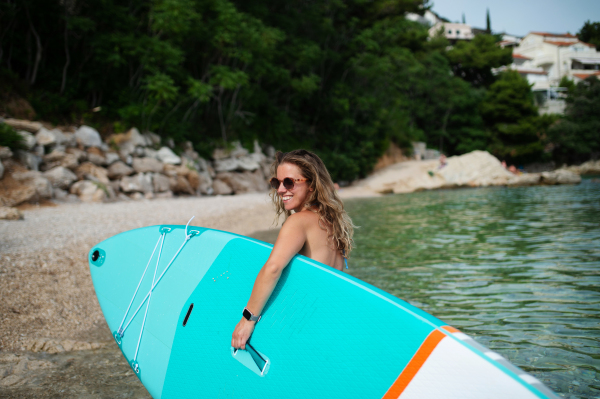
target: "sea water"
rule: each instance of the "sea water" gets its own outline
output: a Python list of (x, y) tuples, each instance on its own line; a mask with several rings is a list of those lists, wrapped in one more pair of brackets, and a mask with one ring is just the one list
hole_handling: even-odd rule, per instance
[(600, 183), (593, 179), (584, 179), (582, 184), (574, 186), (544, 186), (513, 188), (487, 188), (433, 191), (347, 201), (347, 210), (358, 228), (355, 232), (356, 249), (352, 252), (349, 273), (417, 306), (470, 335), (484, 345), (500, 353), (514, 364), (535, 376), (565, 398), (600, 398)]

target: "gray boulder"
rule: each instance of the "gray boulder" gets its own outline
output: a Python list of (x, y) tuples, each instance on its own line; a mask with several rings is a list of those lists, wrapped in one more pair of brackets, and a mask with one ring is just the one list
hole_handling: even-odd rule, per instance
[(107, 152), (105, 155), (106, 165), (110, 165), (120, 160), (120, 155), (114, 152)]
[(75, 170), (78, 180), (88, 180), (106, 185), (109, 185), (108, 171), (104, 168), (91, 163), (92, 162), (86, 162), (82, 164)]
[(159, 159), (157, 154), (159, 152), (151, 148), (144, 148), (144, 151), (145, 157), (157, 159), (157, 160)]
[(537, 173), (526, 173), (521, 175), (517, 175), (510, 177), (507, 183), (508, 186), (530, 186), (539, 184), (541, 176)]
[(0, 220), (23, 220), (23, 215), (18, 209), (10, 207), (4, 206), (0, 206)]
[(45, 146), (52, 145), (57, 143), (57, 141), (56, 137), (53, 132), (43, 127), (36, 133), (35, 137), (37, 144), (40, 145)]
[(43, 176), (47, 178), (51, 182), (52, 186), (63, 189), (67, 189), (73, 182), (77, 180), (76, 176), (73, 172), (66, 168), (62, 166), (58, 166), (48, 171), (44, 172)]
[(232, 187), (222, 180), (218, 179), (214, 180), (212, 186), (214, 195), (229, 195), (233, 193), (233, 191)]
[(77, 145), (77, 141), (75, 137), (74, 133), (64, 132), (62, 134), (64, 138), (64, 140), (63, 144), (67, 147), (74, 147)]
[(268, 188), (261, 170), (257, 170), (254, 172), (233, 173), (227, 172), (217, 174), (216, 179), (224, 182), (232, 188), (235, 194), (266, 191)]
[(0, 194), (0, 204), (7, 206), (16, 206), (23, 203), (28, 202), (34, 201), (37, 197), (35, 186), (32, 184), (20, 184), (20, 185), (13, 187), (6, 191)]
[(1, 146), (0, 147), (0, 160), (5, 160), (10, 158), (13, 156), (13, 152), (11, 151), (9, 147)]
[(32, 150), (30, 150), (31, 153), (41, 158), (44, 154), (45, 156), (45, 149), (44, 147), (40, 145), (36, 145)]
[(247, 171), (252, 171), (256, 170), (260, 168), (259, 162), (255, 159), (259, 157), (254, 157), (254, 154), (251, 154), (251, 155), (239, 158), (238, 161), (238, 165), (239, 169)]
[(144, 157), (146, 152), (144, 147), (137, 146), (139, 147), (136, 147), (134, 153), (132, 154), (136, 157)]
[(73, 140), (73, 135), (69, 133), (68, 135), (62, 132), (62, 131), (58, 129), (54, 129), (50, 131), (54, 136), (56, 140), (56, 145), (65, 146), (72, 140)]
[(145, 195), (139, 192), (133, 192), (133, 193), (129, 195), (129, 198), (133, 200), (140, 200), (145, 199)]
[(146, 140), (146, 145), (149, 146), (156, 146), (160, 145), (161, 141), (161, 137), (159, 135), (152, 132), (147, 132), (143, 134), (143, 135)]
[(561, 184), (579, 184), (581, 181), (581, 177), (577, 174), (567, 170), (563, 169), (549, 172), (541, 172), (541, 183), (550, 185)]
[(31, 170), (38, 171), (40, 165), (42, 161), (41, 157), (29, 152), (22, 150), (17, 150), (15, 154), (20, 163), (26, 167)]
[(180, 194), (185, 194), (194, 195), (195, 192), (187, 178), (181, 175), (175, 176), (177, 177), (172, 177), (168, 180), (170, 180), (170, 189), (173, 193)]
[(194, 150), (193, 145), (190, 141), (186, 141), (183, 145), (184, 151), (182, 155), (182, 156), (187, 158), (195, 162), (200, 158), (199, 154)]
[(7, 118), (3, 120), (3, 122), (17, 130), (24, 130), (33, 133), (35, 133), (41, 129), (42, 127), (41, 123), (38, 122), (34, 122), (26, 120), (22, 120), (10, 118)]
[(25, 172), (16, 172), (12, 174), (13, 179), (20, 182), (25, 185), (34, 189), (34, 196), (28, 201), (43, 199), (49, 199), (53, 197), (53, 188), (49, 180), (43, 176), (43, 174), (37, 171), (27, 171)]
[(18, 133), (22, 138), (24, 145), (25, 143), (26, 150), (30, 150), (34, 148), (37, 142), (37, 141), (35, 137), (32, 133), (22, 130), (18, 131)]
[(106, 158), (103, 156), (99, 154), (95, 153), (88, 153), (87, 156), (88, 161), (94, 164), (99, 166), (103, 166), (106, 165)]
[(159, 173), (154, 173), (152, 177), (152, 180), (155, 194), (156, 193), (160, 193), (170, 191), (170, 181), (169, 177)]
[(41, 166), (41, 170), (44, 171), (49, 170), (57, 166), (62, 166), (67, 168), (73, 170), (77, 168), (79, 163), (77, 158), (75, 155), (63, 152), (58, 150), (55, 150), (48, 154), (43, 157), (43, 163)]
[(106, 200), (107, 196), (106, 187), (102, 187), (101, 185), (90, 181), (84, 180), (83, 181), (79, 181), (72, 185), (70, 189), (71, 194), (77, 195), (81, 201), (86, 202), (102, 202)]
[(239, 141), (232, 142), (232, 148), (226, 149), (220, 148), (213, 150), (213, 159), (216, 160), (228, 158), (237, 158), (249, 155), (249, 151), (243, 147), (241, 145)]
[(66, 201), (67, 198), (69, 194), (66, 190), (55, 188), (53, 191), (54, 199), (55, 199), (59, 201)]
[(91, 127), (83, 125), (75, 132), (75, 138), (78, 144), (87, 147), (102, 147), (102, 141), (100, 135), (97, 130)]
[(164, 167), (161, 162), (154, 158), (144, 157), (146, 158), (133, 158), (133, 168), (136, 172), (141, 173), (150, 172), (159, 173), (163, 171)]
[(202, 194), (206, 195), (210, 195), (214, 194), (213, 185), (213, 180), (210, 175), (207, 171), (202, 171), (198, 173), (200, 182), (199, 180), (198, 191)]
[(226, 172), (231, 172), (237, 170), (239, 165), (238, 160), (234, 158), (222, 158), (220, 159), (215, 159), (214, 164), (215, 170), (217, 173)]
[(134, 171), (134, 169), (130, 167), (121, 161), (117, 161), (108, 167), (108, 177), (111, 179), (119, 179), (125, 176), (131, 175)]
[(129, 193), (138, 192), (149, 193), (153, 192), (152, 178), (151, 174), (140, 173), (130, 177), (128, 176), (121, 177), (120, 186), (122, 192)]
[(77, 148), (67, 148), (65, 152), (69, 154), (71, 154), (75, 156), (78, 162), (83, 162), (87, 160), (87, 152), (81, 150)]
[(159, 160), (164, 163), (168, 164), (177, 165), (181, 164), (181, 158), (174, 153), (173, 152), (170, 148), (166, 147), (162, 147), (156, 154)]
[(43, 199), (48, 199), (53, 198), (54, 190), (49, 180), (41, 176), (33, 178), (33, 183), (35, 187), (38, 196)]
[(143, 136), (140, 133), (137, 128), (131, 128), (128, 132), (114, 135), (112, 139), (118, 146), (121, 157), (125, 158), (130, 155), (134, 154), (137, 147), (144, 147), (149, 144), (148, 140)]

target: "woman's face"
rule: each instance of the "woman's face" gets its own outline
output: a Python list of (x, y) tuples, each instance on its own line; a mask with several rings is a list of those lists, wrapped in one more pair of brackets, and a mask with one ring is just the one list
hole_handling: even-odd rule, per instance
[[(293, 210), (297, 212), (301, 211), (312, 189), (309, 188), (309, 181), (302, 181), (300, 182), (294, 181), (294, 187), (291, 189), (286, 189), (282, 183), (280, 184), (277, 190), (278, 195), (282, 198), (284, 204), (284, 208), (289, 211)], [(281, 182), (286, 178), (297, 179), (305, 179), (305, 176), (302, 175), (299, 167), (293, 164), (287, 163), (283, 163), (277, 167), (277, 178)]]

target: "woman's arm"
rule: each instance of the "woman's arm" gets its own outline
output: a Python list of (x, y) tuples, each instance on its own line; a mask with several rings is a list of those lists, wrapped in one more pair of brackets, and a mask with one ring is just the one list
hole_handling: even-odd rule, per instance
[[(306, 240), (305, 216), (300, 213), (292, 214), (286, 221), (282, 227), (270, 256), (267, 261), (261, 269), (255, 281), (251, 296), (246, 307), (255, 315), (260, 315), (264, 307), (277, 284), (283, 270), (294, 256), (301, 250)], [(237, 348), (245, 349), (245, 345), (254, 329), (256, 322), (246, 320), (243, 316), (235, 328), (232, 337), (232, 347)]]

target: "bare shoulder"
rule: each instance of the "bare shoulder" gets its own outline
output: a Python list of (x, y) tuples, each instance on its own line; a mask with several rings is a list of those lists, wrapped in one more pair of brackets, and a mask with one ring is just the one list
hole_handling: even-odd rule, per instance
[(309, 211), (303, 211), (295, 213), (288, 217), (286, 223), (290, 223), (290, 225), (307, 227), (316, 222), (318, 223), (319, 217), (316, 213)]

